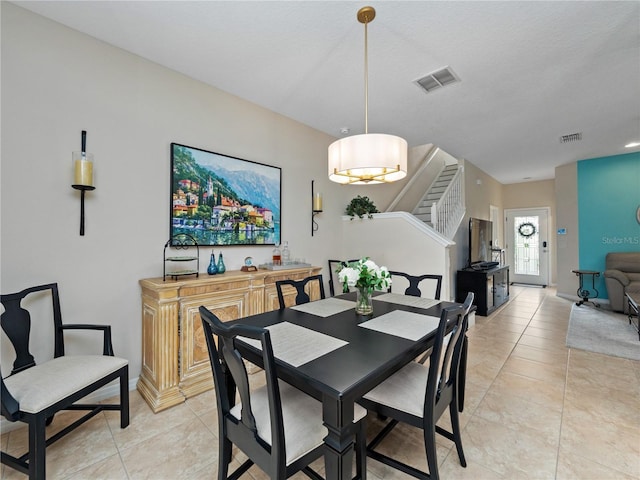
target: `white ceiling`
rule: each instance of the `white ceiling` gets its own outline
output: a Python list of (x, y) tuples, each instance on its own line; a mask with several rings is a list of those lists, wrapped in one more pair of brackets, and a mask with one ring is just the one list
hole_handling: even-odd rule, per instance
[[(355, 17), (361, 6), (374, 5), (378, 16), (369, 26), (369, 133), (393, 133), (406, 138), (410, 146), (433, 143), (457, 158), (465, 158), (504, 184), (554, 178), (554, 167), (573, 161), (640, 150), (623, 148), (626, 143), (640, 140), (640, 2), (636, 1), (471, 1), (304, 1), (14, 1), (20, 6), (337, 137), (345, 126), (354, 134), (364, 133), (364, 28)], [(462, 81), (426, 95), (413, 81), (446, 65), (452, 69)], [(561, 144), (559, 136), (579, 132), (583, 133), (583, 141)]]

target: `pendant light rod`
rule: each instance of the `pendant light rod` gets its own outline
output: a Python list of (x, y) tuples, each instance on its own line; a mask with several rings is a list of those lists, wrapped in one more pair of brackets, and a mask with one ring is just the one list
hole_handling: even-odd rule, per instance
[(357, 14), (357, 18), (359, 22), (364, 24), (365, 35), (364, 42), (364, 77), (365, 109), (365, 134), (368, 134), (368, 25), (375, 17), (375, 9), (369, 5), (360, 9)]

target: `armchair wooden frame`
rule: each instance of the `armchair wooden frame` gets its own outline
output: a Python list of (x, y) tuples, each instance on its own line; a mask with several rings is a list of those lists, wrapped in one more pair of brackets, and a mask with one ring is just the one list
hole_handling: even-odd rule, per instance
[[(85, 324), (63, 324), (57, 283), (53, 283), (28, 288), (17, 293), (0, 295), (0, 301), (5, 309), (1, 316), (1, 326), (14, 347), (16, 355), (11, 374), (1, 380), (1, 413), (9, 421), (27, 423), (29, 432), (29, 451), (18, 458), (1, 451), (1, 463), (28, 475), (31, 480), (46, 478), (46, 448), (101, 412), (107, 410), (120, 410), (121, 429), (129, 425), (128, 361), (114, 356), (110, 326)], [(54, 332), (54, 359), (37, 365), (29, 349), (29, 335), (31, 328), (30, 313), (21, 306), (21, 302), (26, 296), (37, 292), (50, 292), (52, 297)], [(103, 332), (103, 355), (87, 355), (75, 357), (65, 357), (64, 334), (65, 330), (97, 330)], [(119, 380), (120, 404), (74, 404), (79, 400), (115, 380)], [(45, 429), (53, 420), (54, 414), (62, 410), (87, 410), (86, 414), (47, 439)], [(50, 390), (44, 386), (43, 391), (57, 390), (48, 398), (33, 398), (27, 385), (38, 376), (52, 384)], [(65, 367), (76, 363), (71, 385), (53, 384), (54, 380), (47, 380), (48, 374), (64, 372)]]

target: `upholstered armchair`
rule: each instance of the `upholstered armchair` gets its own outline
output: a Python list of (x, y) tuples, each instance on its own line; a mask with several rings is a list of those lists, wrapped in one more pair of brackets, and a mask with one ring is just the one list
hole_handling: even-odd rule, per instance
[(628, 314), (628, 304), (625, 297), (625, 293), (640, 293), (640, 252), (612, 252), (607, 254), (606, 259), (606, 269), (604, 273), (605, 283), (611, 307), (615, 311), (623, 312)]

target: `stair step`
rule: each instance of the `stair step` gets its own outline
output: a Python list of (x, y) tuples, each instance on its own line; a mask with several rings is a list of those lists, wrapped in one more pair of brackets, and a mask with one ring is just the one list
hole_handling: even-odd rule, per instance
[(431, 217), (429, 213), (428, 217), (426, 214), (416, 214), (415, 217), (426, 223), (431, 224)]

